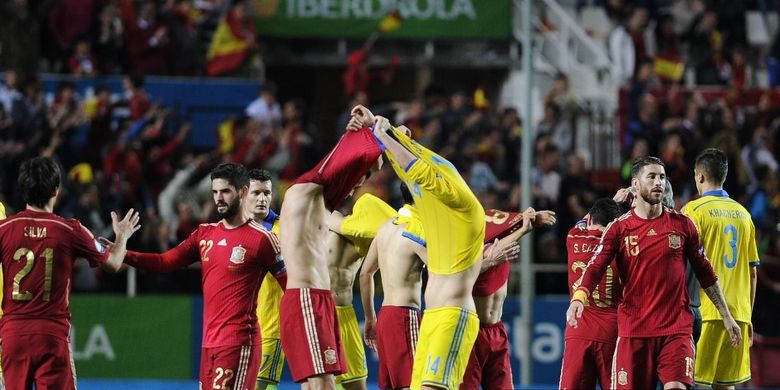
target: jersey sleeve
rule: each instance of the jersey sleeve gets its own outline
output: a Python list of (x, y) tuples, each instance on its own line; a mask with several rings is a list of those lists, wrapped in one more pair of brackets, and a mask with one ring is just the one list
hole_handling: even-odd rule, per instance
[(747, 257), (749, 265), (756, 267), (760, 265), (760, 260), (758, 254), (756, 240), (755, 227), (752, 220), (748, 219), (750, 228), (750, 233), (749, 239), (747, 243), (748, 248), (746, 248), (748, 255)]
[(170, 272), (183, 267), (187, 266), (200, 260), (200, 254), (198, 244), (198, 235), (200, 228), (195, 231), (177, 246), (161, 254), (145, 253), (132, 251), (128, 251), (125, 258), (125, 263), (134, 267), (145, 270), (156, 272)]
[(685, 217), (685, 222), (687, 226), (688, 234), (685, 240), (684, 247), (684, 255), (688, 260), (693, 270), (703, 289), (709, 288), (717, 282), (717, 276), (713, 269), (702, 245), (701, 245), (697, 227), (689, 217)]
[(96, 267), (106, 262), (109, 255), (107, 248), (95, 239), (91, 232), (79, 222), (71, 219), (70, 223), (73, 228), (72, 233), (72, 247), (75, 258), (83, 258), (87, 260), (91, 267)]
[(601, 281), (606, 270), (618, 253), (620, 246), (620, 235), (619, 237), (620, 226), (612, 221), (607, 227), (597, 248), (583, 273), (581, 283), (577, 290), (582, 290), (589, 296), (598, 283)]
[(260, 254), (261, 258), (266, 260), (267, 271), (278, 281), (282, 289), (285, 290), (287, 281), (287, 272), (280, 246), (278, 245), (279, 241), (277, 236), (274, 232), (269, 231), (264, 244), (261, 249)]

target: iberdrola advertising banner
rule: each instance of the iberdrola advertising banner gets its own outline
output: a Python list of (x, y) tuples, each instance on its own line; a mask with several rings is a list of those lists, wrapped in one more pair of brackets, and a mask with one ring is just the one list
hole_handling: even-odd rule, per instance
[(366, 38), (377, 32), (386, 37), (417, 39), (508, 39), (510, 35), (511, 0), (250, 0), (257, 22), (257, 32), (262, 36), (325, 38)]

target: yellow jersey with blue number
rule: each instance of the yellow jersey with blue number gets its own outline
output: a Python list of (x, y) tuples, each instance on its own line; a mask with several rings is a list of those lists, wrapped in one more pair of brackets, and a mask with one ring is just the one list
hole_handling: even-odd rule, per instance
[[(725, 190), (706, 191), (700, 198), (690, 202), (681, 211), (693, 220), (699, 231), (700, 241), (718, 277), (718, 281), (728, 303), (729, 308), (736, 321), (751, 323), (752, 307), (750, 300), (750, 267), (759, 265), (754, 226), (751, 215), (743, 206), (729, 197)], [(702, 289), (701, 294), (701, 312), (703, 321), (723, 319)]]
[(371, 243), (384, 223), (397, 215), (396, 211), (381, 199), (366, 192), (356, 201), (353, 207), (352, 214), (346, 217), (342, 222), (339, 233), (353, 244), (357, 253), (361, 256), (366, 256)]
[(403, 168), (387, 153), (393, 168), (410, 189), (425, 232), (429, 271), (441, 275), (447, 275), (463, 272), (481, 259), (483, 242), (485, 233), (484, 210), (480, 203), (452, 163), (417, 143), (398, 130), (391, 128), (392, 136), (417, 158)]

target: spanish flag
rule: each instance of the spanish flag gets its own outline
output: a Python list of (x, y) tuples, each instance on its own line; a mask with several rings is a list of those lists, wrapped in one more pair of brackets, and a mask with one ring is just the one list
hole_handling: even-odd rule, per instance
[(387, 14), (380, 22), (378, 26), (378, 31), (382, 33), (387, 33), (395, 30), (399, 28), (401, 24), (402, 20), (401, 16), (396, 9)]
[(656, 56), (653, 62), (653, 67), (654, 71), (659, 78), (674, 83), (678, 83), (683, 77), (685, 66), (684, 62), (678, 59)]
[[(238, 69), (247, 57), (250, 41), (243, 36), (242, 30), (241, 21), (236, 18), (232, 9), (218, 25), (207, 53), (207, 74), (210, 76), (216, 76), (232, 72)], [(249, 28), (253, 29), (253, 25)], [(250, 32), (254, 35), (254, 31)]]

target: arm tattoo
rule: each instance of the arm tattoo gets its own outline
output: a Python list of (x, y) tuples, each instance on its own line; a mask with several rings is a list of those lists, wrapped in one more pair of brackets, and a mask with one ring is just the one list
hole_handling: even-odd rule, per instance
[(722, 291), (719, 286), (719, 283), (716, 282), (715, 284), (705, 289), (704, 290), (707, 295), (720, 314), (724, 317), (731, 316), (724, 296)]

